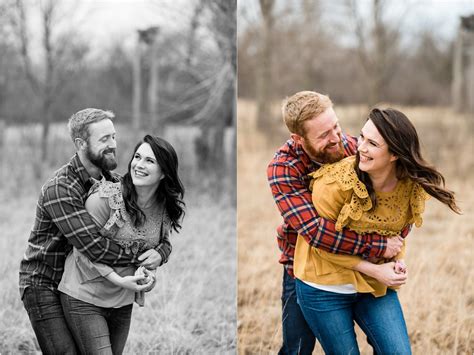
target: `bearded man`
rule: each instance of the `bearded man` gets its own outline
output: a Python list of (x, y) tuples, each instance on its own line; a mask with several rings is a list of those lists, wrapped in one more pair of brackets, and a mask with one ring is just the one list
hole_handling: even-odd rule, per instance
[(115, 129), (112, 120), (115, 116), (112, 112), (91, 108), (79, 111), (70, 117), (68, 125), (69, 131), (77, 152), (67, 164), (62, 167), (43, 185), (36, 208), (36, 215), (34, 224), (28, 240), (28, 245), (20, 265), (20, 295), (43, 354), (74, 354), (78, 353), (73, 337), (68, 328), (66, 323), (57, 288), (62, 276), (66, 257), (74, 246), (92, 261), (112, 265), (141, 264), (153, 269), (161, 265), (161, 256), (157, 250), (148, 251), (146, 255), (136, 256), (132, 253), (127, 254), (119, 245), (108, 239), (99, 235), (99, 230), (85, 209), (84, 204), (89, 189), (95, 181), (102, 179), (117, 182), (120, 177), (110, 172), (117, 167), (116, 154)]
[[(311, 193), (309, 189), (310, 173), (319, 168), (321, 164), (337, 162), (346, 156), (355, 155), (357, 146), (357, 139), (342, 132), (339, 121), (329, 97), (313, 91), (303, 91), (295, 94), (284, 101), (282, 107), (283, 119), (290, 133), (290, 138), (275, 154), (267, 169), (267, 176), (274, 199), (283, 218), (283, 222), (277, 229), (277, 241), (281, 254), (279, 262), (284, 265), (282, 289), (282, 322), (283, 344), (278, 354), (311, 355), (315, 344), (315, 337), (305, 320), (297, 302), (293, 269), (293, 261), (296, 242), (299, 233), (312, 246), (329, 252), (361, 256), (365, 258), (377, 257), (390, 258), (394, 256), (401, 250), (402, 238), (388, 238), (375, 234), (360, 235), (348, 230), (336, 232), (334, 222), (319, 217), (312, 203)], [(405, 230), (403, 234), (407, 234), (409, 230)]]

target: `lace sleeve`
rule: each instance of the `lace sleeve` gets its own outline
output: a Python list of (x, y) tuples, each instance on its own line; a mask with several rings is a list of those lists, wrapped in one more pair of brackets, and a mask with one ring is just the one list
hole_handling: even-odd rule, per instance
[(423, 222), (422, 215), (425, 209), (425, 201), (429, 199), (430, 197), (422, 187), (418, 183), (414, 183), (413, 190), (410, 199), (410, 205), (412, 217), (409, 222), (410, 224), (414, 223), (416, 227), (420, 227)]

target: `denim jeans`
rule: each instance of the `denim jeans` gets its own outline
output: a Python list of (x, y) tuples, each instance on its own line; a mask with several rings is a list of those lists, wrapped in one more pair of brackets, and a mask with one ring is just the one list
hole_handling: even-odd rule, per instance
[(133, 304), (128, 305), (118, 308), (107, 308), (99, 307), (89, 303), (81, 301), (61, 292), (61, 300), (67, 322), (79, 349), (82, 354), (99, 354), (103, 355), (122, 354), (127, 338), (129, 331)]
[(61, 304), (59, 293), (55, 292), (44, 286), (28, 286), (25, 291), (22, 300), (25, 308), (27, 312), (41, 350), (45, 354), (79, 354), (73, 337), (67, 325)]
[(376, 298), (370, 293), (342, 294), (325, 291), (312, 287), (297, 279), (296, 287), (298, 302), (307, 321), (314, 333), (318, 335), (318, 338), (326, 354), (359, 354), (358, 346), (354, 326), (354, 319), (367, 336), (368, 340), (376, 354), (411, 354), (410, 343), (402, 310), (396, 292), (388, 288), (386, 296)]
[(295, 287), (295, 279), (288, 274), (284, 268), (283, 272), (282, 293), (282, 323), (283, 343), (278, 355), (294, 355), (298, 354), (303, 355), (311, 355), (314, 348), (316, 339), (306, 321), (297, 302)]

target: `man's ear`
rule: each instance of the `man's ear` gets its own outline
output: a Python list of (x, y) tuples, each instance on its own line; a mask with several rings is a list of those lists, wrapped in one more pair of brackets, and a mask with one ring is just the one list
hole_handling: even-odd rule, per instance
[(301, 144), (303, 143), (304, 139), (300, 135), (293, 133), (291, 133), (290, 136), (296, 143)]
[(80, 138), (75, 138), (74, 140), (74, 144), (77, 152), (78, 151), (85, 149), (87, 145), (87, 143), (84, 139)]

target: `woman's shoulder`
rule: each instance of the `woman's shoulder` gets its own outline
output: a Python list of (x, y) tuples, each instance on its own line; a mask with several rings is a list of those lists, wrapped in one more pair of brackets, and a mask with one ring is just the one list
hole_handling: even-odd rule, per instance
[(121, 182), (114, 182), (106, 180), (103, 180), (98, 182), (92, 186), (89, 192), (88, 200), (97, 201), (102, 200), (102, 202), (108, 202), (109, 206), (113, 209), (120, 208), (123, 203), (123, 197), (122, 193)]
[(338, 162), (330, 164), (326, 164), (314, 172), (310, 174), (313, 178), (313, 184), (317, 182), (319, 184), (335, 184), (338, 190), (345, 192), (348, 191), (352, 191), (361, 198), (368, 198), (368, 193), (366, 187), (359, 179), (355, 170), (355, 156), (351, 156), (345, 158)]

